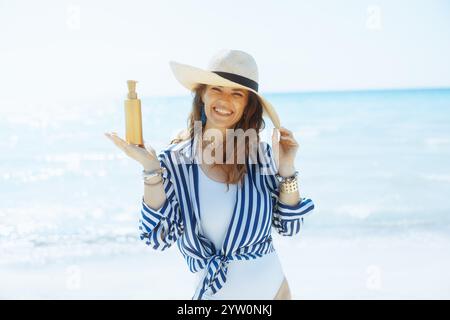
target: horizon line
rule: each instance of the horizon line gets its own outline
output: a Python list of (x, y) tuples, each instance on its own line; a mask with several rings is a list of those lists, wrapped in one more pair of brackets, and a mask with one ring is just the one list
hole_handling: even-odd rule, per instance
[[(262, 91), (266, 95), (270, 95), (293, 94), (310, 94), (343, 93), (353, 93), (376, 92), (399, 91), (439, 91), (450, 90), (450, 86), (443, 86), (441, 87), (413, 87), (383, 88), (372, 88), (350, 89), (328, 89), (306, 90), (299, 90), (277, 91)], [(188, 91), (184, 94), (166, 94), (144, 95), (141, 99), (149, 98), (168, 97), (178, 98), (185, 97), (192, 93)]]

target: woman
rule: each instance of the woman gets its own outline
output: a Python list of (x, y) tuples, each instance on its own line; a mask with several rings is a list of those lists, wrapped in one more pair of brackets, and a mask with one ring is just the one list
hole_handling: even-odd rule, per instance
[[(193, 299), (291, 299), (291, 293), (277, 254), (273, 246), (271, 231), (273, 227), (282, 236), (293, 236), (299, 232), (305, 215), (313, 211), (314, 205), (311, 199), (301, 198), (298, 189), (297, 172), (294, 167), (298, 144), (290, 130), (280, 126), (278, 117), (273, 107), (258, 91), (258, 72), (256, 63), (252, 56), (242, 51), (234, 50), (222, 50), (213, 57), (207, 71), (171, 61), (171, 66), (176, 78), (187, 88), (195, 93), (187, 130), (171, 141), (170, 145), (158, 154), (147, 143), (145, 148), (129, 144), (115, 134), (105, 134), (129, 156), (143, 165), (144, 195), (142, 199), (140, 224), (141, 238), (155, 250), (164, 250), (176, 242), (191, 271), (199, 276)], [(264, 127), (263, 116), (269, 116), (275, 127), (272, 138), (272, 147), (259, 139), (259, 133)]]

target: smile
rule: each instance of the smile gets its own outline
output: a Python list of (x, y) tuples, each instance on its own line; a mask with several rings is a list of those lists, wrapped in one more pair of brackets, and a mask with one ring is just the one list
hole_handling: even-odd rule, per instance
[(233, 114), (233, 112), (227, 109), (219, 107), (213, 107), (213, 110), (218, 114), (224, 116), (228, 116), (232, 114)]

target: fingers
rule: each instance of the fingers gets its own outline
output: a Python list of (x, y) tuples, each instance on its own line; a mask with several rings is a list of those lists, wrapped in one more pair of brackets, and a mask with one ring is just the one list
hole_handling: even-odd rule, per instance
[(281, 135), (284, 136), (293, 136), (293, 135), (292, 131), (289, 130), (283, 127), (279, 127), (281, 128), (279, 130)]
[(115, 140), (118, 141), (122, 142), (122, 144), (128, 144), (127, 142), (118, 136), (116, 132), (112, 132), (108, 134), (110, 135), (109, 136)]
[(275, 136), (276, 132), (279, 132), (279, 138), (282, 139), (294, 138), (292, 131), (289, 130), (283, 127), (281, 127), (278, 129), (274, 128), (274, 132), (273, 133)]
[(128, 152), (128, 143), (122, 139), (114, 132), (110, 133), (105, 133), (105, 137), (106, 136), (117, 146), (125, 152)]
[(280, 140), (280, 144), (284, 145), (293, 146), (298, 146), (298, 143), (293, 139), (289, 137), (281, 137), (282, 139)]
[(156, 151), (155, 150), (152, 146), (147, 143), (144, 143), (145, 149), (152, 155), (156, 157), (157, 157)]
[(283, 145), (298, 146), (298, 144), (294, 137), (293, 132), (283, 127), (281, 127), (279, 128), (280, 136), (280, 143), (285, 144)]
[(129, 157), (141, 163), (142, 163), (150, 158), (157, 159), (156, 151), (149, 145), (145, 143), (145, 148), (140, 146), (131, 144), (121, 138), (114, 132), (109, 133), (105, 132), (105, 136), (106, 136)]

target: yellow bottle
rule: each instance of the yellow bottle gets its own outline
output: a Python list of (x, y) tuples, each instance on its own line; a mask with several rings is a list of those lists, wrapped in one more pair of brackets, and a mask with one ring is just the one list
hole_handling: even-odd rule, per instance
[(126, 132), (126, 140), (128, 143), (137, 145), (141, 147), (144, 147), (142, 128), (142, 124), (141, 101), (137, 97), (136, 89), (136, 85), (137, 81), (131, 80), (127, 80), (128, 90), (128, 95), (125, 101), (125, 110)]

